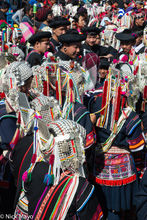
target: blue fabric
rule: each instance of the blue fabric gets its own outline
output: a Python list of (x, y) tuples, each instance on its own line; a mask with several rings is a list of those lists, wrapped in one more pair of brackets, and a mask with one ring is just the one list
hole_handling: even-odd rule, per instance
[[(12, 118), (11, 116), (15, 116), (15, 113), (7, 114), (6, 109), (5, 105), (0, 105), (0, 135), (1, 139), (0, 144), (0, 148), (3, 150), (8, 148), (9, 144), (11, 141), (15, 133), (16, 129), (16, 123), (17, 119), (14, 117)], [(4, 118), (4, 116), (5, 116), (7, 115), (7, 117)]]
[(39, 28), (39, 30), (41, 30), (48, 25), (45, 24), (43, 23), (42, 22)]
[(119, 217), (118, 213), (115, 213), (111, 211), (108, 211), (108, 215), (107, 219), (110, 220), (120, 220), (120, 215)]
[(29, 3), (30, 5), (37, 4), (37, 1), (35, 0), (30, 0)]

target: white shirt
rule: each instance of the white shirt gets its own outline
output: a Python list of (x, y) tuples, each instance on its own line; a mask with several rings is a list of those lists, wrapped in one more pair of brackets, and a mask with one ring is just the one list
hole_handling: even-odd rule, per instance
[(12, 19), (15, 23), (20, 24), (20, 23), (22, 20), (22, 18), (24, 14), (24, 8), (17, 10), (16, 12), (12, 17)]

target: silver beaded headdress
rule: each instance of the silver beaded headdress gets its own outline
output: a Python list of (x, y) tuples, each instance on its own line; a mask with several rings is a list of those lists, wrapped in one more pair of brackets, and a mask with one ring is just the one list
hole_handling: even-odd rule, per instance
[[(60, 119), (58, 120), (50, 123), (47, 130), (47, 126), (45, 129), (45, 124), (40, 121), (42, 120), (38, 120), (39, 135), (42, 142), (40, 146), (40, 150), (41, 154), (43, 154), (45, 159), (49, 160), (50, 155), (54, 156), (53, 170), (54, 178), (54, 183), (57, 183), (60, 177), (60, 169), (62, 169), (62, 171), (70, 170), (74, 172), (78, 172), (83, 176), (85, 175), (83, 169), (83, 164), (85, 161), (84, 143), (85, 141), (86, 136), (86, 132), (84, 128), (80, 125), (77, 123), (71, 120)], [(42, 139), (44, 140), (46, 141), (42, 141)]]
[(19, 87), (25, 85), (25, 81), (30, 78), (33, 74), (31, 69), (28, 65), (27, 63), (23, 62), (18, 62), (16, 61), (12, 63), (6, 68), (6, 70), (5, 74), (3, 74), (2, 82), (3, 92), (5, 93), (6, 97), (7, 100), (14, 110), (17, 111), (18, 109), (19, 104), (18, 102), (19, 94), (18, 96)]
[(6, 78), (10, 79), (12, 76), (15, 80), (14, 85), (15, 86), (17, 85), (18, 87), (21, 86), (25, 85), (25, 81), (30, 78), (30, 77), (34, 75), (33, 74), (32, 69), (30, 68), (28, 63), (27, 62), (23, 62), (22, 60), (22, 62), (16, 61), (9, 65), (6, 71)]
[(44, 96), (42, 93), (41, 95), (35, 98), (30, 104), (32, 109), (33, 109), (38, 112), (39, 112), (42, 117), (42, 120), (47, 124), (48, 124), (52, 121), (59, 119), (61, 117), (60, 108), (57, 101), (54, 97), (50, 97)]

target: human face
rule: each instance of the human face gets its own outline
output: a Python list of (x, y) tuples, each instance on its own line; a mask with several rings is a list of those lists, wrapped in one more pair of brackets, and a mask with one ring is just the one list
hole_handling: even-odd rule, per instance
[(103, 69), (99, 69), (99, 74), (100, 78), (104, 79), (106, 76), (108, 72), (108, 70), (101, 68)]
[(78, 55), (80, 51), (81, 43), (79, 42), (75, 43), (73, 43), (64, 47), (64, 53), (70, 57), (70, 58), (75, 59)]
[(123, 43), (123, 40), (120, 44), (122, 49), (123, 49), (124, 52), (128, 54), (130, 51), (132, 47), (132, 43), (130, 42), (124, 41)]
[(28, 13), (30, 17), (33, 17), (33, 8), (30, 8), (29, 13)]
[(101, 40), (100, 35), (98, 35), (96, 36), (96, 40), (95, 44), (98, 45), (100, 44)]
[(139, 26), (143, 26), (144, 22), (144, 18), (142, 16), (141, 18), (137, 18), (135, 22), (136, 25)]
[(36, 50), (40, 53), (44, 53), (48, 50), (50, 46), (49, 45), (49, 39), (42, 39), (42, 41), (40, 42), (36, 42), (35, 47)]
[(20, 92), (22, 92), (26, 94), (27, 96), (29, 93), (30, 88), (31, 90), (31, 85), (33, 77), (30, 77), (29, 79), (25, 81), (25, 85), (20, 87)]
[(78, 21), (78, 25), (81, 29), (82, 28), (86, 25), (86, 20), (85, 16), (80, 16)]
[(88, 34), (86, 39), (86, 43), (90, 46), (91, 46), (91, 47), (95, 45), (96, 41), (96, 35), (92, 35), (94, 36)]
[(53, 15), (52, 14), (48, 14), (47, 19), (48, 23), (51, 19), (52, 21)]
[(61, 35), (66, 33), (67, 27), (68, 26), (63, 26), (53, 29), (53, 34), (54, 34), (58, 37)]

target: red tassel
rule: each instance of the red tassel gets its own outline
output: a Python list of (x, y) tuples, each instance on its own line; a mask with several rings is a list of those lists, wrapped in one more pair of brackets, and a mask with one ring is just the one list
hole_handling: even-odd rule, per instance
[[(102, 100), (102, 104), (101, 108), (103, 108), (106, 104), (107, 88), (108, 88), (108, 81), (105, 81), (104, 85), (103, 94)], [(104, 115), (104, 111), (105, 110), (101, 111), (101, 115)]]
[(123, 110), (125, 103), (126, 99), (123, 95), (122, 102), (122, 106), (121, 106)]
[(118, 121), (120, 108), (120, 102), (121, 92), (121, 88), (119, 85), (118, 89), (117, 100), (116, 106), (117, 104), (116, 108), (115, 115), (115, 121)]
[(56, 99), (59, 100), (59, 96), (58, 85), (58, 81), (56, 81)]
[(32, 155), (31, 163), (33, 163), (34, 164), (36, 160), (37, 156), (36, 153)]
[(139, 67), (138, 65), (134, 71), (134, 75), (136, 75), (138, 71)]
[(49, 160), (49, 164), (52, 165), (54, 164), (54, 158), (55, 158), (54, 154), (51, 154)]
[(55, 57), (53, 56), (50, 57), (51, 62), (56, 62)]
[(147, 99), (147, 86), (144, 87), (144, 91), (143, 98), (146, 99)]
[(20, 126), (21, 120), (21, 115), (19, 111), (18, 115), (17, 124), (19, 124)]
[(47, 81), (43, 81), (43, 93), (46, 97), (47, 95)]
[(72, 90), (73, 88), (73, 83), (72, 79), (69, 79), (69, 85)]
[(4, 99), (5, 97), (5, 93), (4, 92), (0, 92), (0, 100)]

